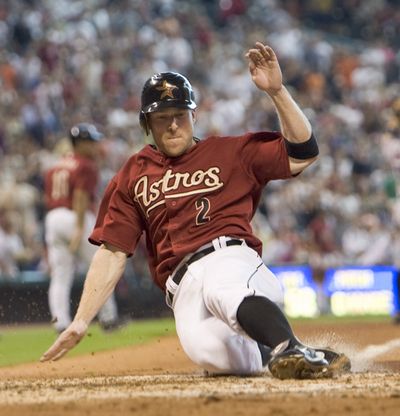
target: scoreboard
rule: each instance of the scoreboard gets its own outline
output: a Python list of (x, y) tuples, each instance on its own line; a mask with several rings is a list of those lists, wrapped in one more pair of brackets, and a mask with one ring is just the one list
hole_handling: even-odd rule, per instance
[(312, 269), (306, 265), (295, 265), (291, 266), (269, 266), (270, 270), (277, 276), (283, 288), (284, 296), (284, 311), (290, 317), (304, 317), (311, 318), (327, 311), (325, 305), (329, 305), (330, 312), (335, 316), (366, 315), (394, 315), (400, 311), (398, 272), (397, 268), (393, 266), (373, 266), (369, 267), (351, 266), (326, 270), (322, 284), (318, 285), (313, 279)]
[(399, 310), (399, 300), (397, 274), (397, 269), (393, 266), (383, 266), (361, 267), (352, 266), (335, 269), (329, 269), (326, 273), (323, 285), (323, 290), (326, 296), (330, 298), (330, 305), (332, 314), (337, 316), (354, 315), (392, 315)]

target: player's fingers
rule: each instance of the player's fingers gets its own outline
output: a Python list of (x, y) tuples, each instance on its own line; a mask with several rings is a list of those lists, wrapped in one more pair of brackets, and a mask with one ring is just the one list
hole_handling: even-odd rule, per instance
[(252, 49), (249, 49), (247, 53), (251, 55), (260, 55), (261, 57), (261, 53), (259, 49), (255, 48), (250, 48)]
[(249, 66), (251, 67), (255, 67), (256, 64), (255, 63), (253, 59), (250, 59), (249, 62)]
[(256, 42), (255, 45), (256, 49), (262, 52), (265, 48), (265, 45), (264, 44), (260, 42)]
[(44, 353), (40, 359), (41, 362), (50, 361), (55, 361), (59, 359), (68, 352), (71, 348), (70, 346), (65, 343), (55, 343), (49, 350)]
[(72, 346), (76, 344), (77, 343), (75, 334), (66, 334), (65, 332), (60, 335), (60, 336), (50, 348), (45, 352), (40, 360), (41, 361), (45, 361), (54, 360), (54, 359), (62, 350), (67, 349), (67, 350), (71, 348), (70, 345)]
[(263, 57), (260, 51), (256, 49), (250, 49), (247, 55), (250, 60), (256, 63), (260, 62), (263, 58)]
[(69, 350), (68, 348), (63, 348), (59, 353), (52, 358), (52, 361), (56, 361), (63, 357)]
[(274, 53), (271, 47), (267, 45), (265, 45), (260, 42), (256, 42), (256, 46), (257, 48), (260, 52), (264, 59), (265, 58), (267, 60), (273, 59), (274, 55)]
[(276, 55), (274, 51), (270, 46), (266, 45), (265, 46), (265, 50), (268, 55), (269, 55), (270, 59), (272, 59), (276, 58)]
[(51, 346), (42, 356), (40, 359), (41, 362), (43, 362), (51, 360), (57, 355), (61, 348), (61, 344), (60, 346), (57, 342)]
[(263, 56), (270, 59), (274, 57), (275, 57), (275, 53), (271, 46), (264, 44), (260, 42), (256, 42), (255, 47), (256, 45), (257, 50), (259, 50)]
[(251, 74), (255, 74), (254, 73), (256, 69), (256, 66), (254, 62), (251, 59), (249, 62), (249, 69)]

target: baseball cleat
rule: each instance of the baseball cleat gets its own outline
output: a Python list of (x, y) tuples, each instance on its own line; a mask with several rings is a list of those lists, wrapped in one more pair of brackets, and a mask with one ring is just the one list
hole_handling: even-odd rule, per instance
[(332, 350), (319, 348), (315, 349), (301, 345), (297, 345), (291, 348), (287, 348), (289, 343), (287, 342), (278, 345), (272, 354), (272, 357), (268, 365), (269, 370), (274, 377), (281, 379), (312, 379), (331, 378), (336, 375), (350, 371), (351, 365), (350, 361), (346, 355), (341, 353), (337, 353)]

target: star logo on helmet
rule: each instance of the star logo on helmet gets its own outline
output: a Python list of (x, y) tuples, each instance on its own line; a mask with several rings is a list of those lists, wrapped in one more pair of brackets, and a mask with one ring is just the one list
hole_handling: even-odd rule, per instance
[(164, 79), (162, 86), (161, 86), (155, 88), (159, 91), (162, 91), (160, 98), (161, 99), (165, 98), (166, 97), (174, 98), (173, 91), (173, 90), (178, 88), (177, 86), (170, 84), (165, 80)]

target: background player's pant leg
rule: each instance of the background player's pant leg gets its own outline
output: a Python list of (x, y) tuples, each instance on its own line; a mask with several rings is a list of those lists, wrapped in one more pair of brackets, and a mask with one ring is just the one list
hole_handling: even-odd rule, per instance
[(73, 231), (74, 217), (72, 211), (62, 208), (48, 212), (46, 219), (46, 240), (51, 279), (50, 280), (48, 296), (50, 312), (52, 316), (56, 321), (54, 325), (57, 331), (67, 328), (71, 320), (70, 313), (70, 293), (74, 277), (74, 259), (70, 252), (68, 247), (71, 236), (69, 234)]
[(203, 301), (202, 274), (188, 272), (180, 284), (177, 293), (175, 294), (173, 307), (177, 332), (182, 346), (185, 352), (192, 361), (204, 369), (212, 373), (229, 374), (250, 374), (262, 371), (262, 364), (261, 355), (256, 342), (247, 337), (237, 333), (221, 320), (212, 315), (207, 309)]
[(114, 293), (112, 293), (100, 310), (98, 314), (98, 318), (101, 323), (106, 324), (111, 323), (117, 321), (118, 317), (118, 311)]
[(64, 249), (61, 247), (54, 247), (49, 250), (49, 261), (51, 272), (48, 297), (51, 316), (55, 321), (54, 326), (58, 332), (66, 328), (71, 323), (70, 304), (70, 295), (74, 277), (73, 268), (73, 259), (68, 249)]

